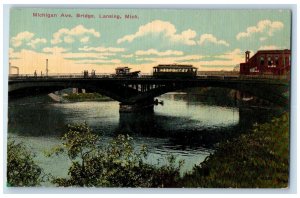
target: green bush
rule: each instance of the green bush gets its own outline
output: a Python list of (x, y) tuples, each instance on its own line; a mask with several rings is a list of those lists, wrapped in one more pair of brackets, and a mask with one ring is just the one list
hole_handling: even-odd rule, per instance
[(192, 172), (186, 175), (181, 182), (181, 185), (191, 187), (209, 187), (218, 188), (222, 187), (249, 188), (280, 188), (288, 186), (289, 166), (289, 118), (287, 113), (278, 118), (275, 118), (269, 123), (254, 126), (252, 133), (243, 135), (236, 139), (229, 142), (222, 143), (215, 152), (199, 165), (195, 166)]
[(43, 176), (42, 169), (37, 165), (36, 164), (33, 159), (33, 156), (22, 143), (16, 143), (16, 142), (9, 139), (8, 141), (7, 154), (7, 186), (14, 187), (36, 186), (40, 184), (43, 180)]
[(62, 138), (63, 144), (61, 147), (54, 148), (53, 153), (58, 154), (65, 151), (72, 162), (68, 172), (69, 178), (53, 178), (52, 182), (58, 186), (71, 186), (104, 187), (175, 187), (180, 176), (179, 173), (180, 165), (176, 167), (175, 158), (170, 156), (168, 165), (157, 168), (151, 165), (145, 164), (143, 160), (147, 157), (147, 149), (144, 145), (136, 151), (133, 146), (132, 138), (127, 135), (120, 135), (113, 139), (109, 144), (105, 145), (102, 143), (100, 137), (93, 133), (86, 123), (82, 124), (70, 125), (68, 131)]

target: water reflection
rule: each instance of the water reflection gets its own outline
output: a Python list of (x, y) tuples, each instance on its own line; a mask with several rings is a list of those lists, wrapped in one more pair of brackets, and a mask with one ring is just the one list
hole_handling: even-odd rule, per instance
[(34, 98), (27, 98), (15, 100), (9, 103), (8, 110), (8, 127), (9, 133), (13, 133), (21, 135), (34, 136), (58, 136), (63, 133), (66, 129), (66, 121), (64, 115), (65, 114), (61, 114), (60, 110), (56, 108), (52, 108), (49, 101), (45, 100), (45, 97), (38, 97)]
[[(60, 143), (59, 139), (66, 130), (66, 124), (75, 123), (86, 121), (89, 126), (97, 133), (101, 135), (107, 141), (118, 134), (128, 134), (134, 137), (134, 144), (138, 146), (142, 144), (148, 145), (149, 151), (149, 155), (148, 162), (154, 164), (159, 160), (163, 160), (165, 155), (172, 154), (186, 161), (183, 171), (191, 170), (194, 165), (199, 163), (214, 150), (214, 144), (226, 139), (236, 137), (242, 132), (248, 131), (255, 122), (261, 123), (267, 121), (277, 112), (272, 109), (265, 109), (245, 107), (227, 106), (213, 105), (211, 100), (206, 103), (205, 100), (198, 100), (199, 96), (194, 96), (183, 94), (173, 94), (164, 95), (158, 99), (164, 101), (164, 106), (155, 106), (154, 112), (145, 114), (141, 113), (119, 114), (119, 103), (115, 101), (99, 102), (55, 103), (50, 101), (47, 97), (27, 98), (17, 100), (9, 102), (9, 106), (8, 115), (9, 121), (8, 125), (9, 135), (31, 146), (31, 150), (37, 154), (40, 165), (48, 172), (55, 171), (54, 175), (66, 175), (62, 171), (68, 166), (68, 162), (61, 158), (56, 158), (46, 159), (43, 155), (44, 150), (52, 145), (49, 141)], [(60, 167), (54, 169), (48, 164), (55, 164)]]
[(231, 108), (213, 107), (201, 104), (190, 106), (182, 102), (167, 100), (165, 98), (165, 105), (155, 107), (155, 113), (148, 114), (138, 113), (130, 114), (126, 113), (120, 114), (119, 125), (117, 133), (129, 134), (133, 136), (143, 136), (152, 137), (169, 138), (170, 144), (176, 145), (180, 149), (185, 149), (191, 147), (196, 147), (208, 145), (212, 145), (221, 139), (217, 138), (213, 138), (209, 136), (217, 136), (219, 132), (223, 131), (223, 135), (228, 130), (232, 130), (233, 126), (238, 126), (239, 122), (239, 112), (237, 108)]

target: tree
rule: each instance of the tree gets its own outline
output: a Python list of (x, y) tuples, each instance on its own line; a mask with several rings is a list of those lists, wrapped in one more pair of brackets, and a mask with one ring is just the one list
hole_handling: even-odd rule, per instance
[(139, 149), (135, 149), (133, 145), (132, 138), (127, 135), (119, 135), (107, 144), (103, 144), (100, 137), (92, 132), (85, 122), (82, 124), (68, 125), (68, 132), (62, 137), (63, 143), (61, 147), (54, 148), (53, 153), (58, 154), (65, 151), (72, 163), (69, 169), (69, 178), (55, 178), (51, 181), (58, 186), (72, 186), (121, 187), (174, 187), (179, 176), (179, 172), (180, 166), (176, 166), (174, 157), (170, 159), (168, 164), (159, 168), (147, 164), (143, 161), (147, 156), (147, 148), (143, 144)]
[(34, 156), (27, 149), (23, 144), (24, 143), (16, 143), (16, 142), (9, 139), (8, 141), (7, 154), (7, 185), (13, 187), (22, 187), (35, 186), (40, 185), (40, 184), (43, 180), (43, 176), (42, 169), (37, 165), (36, 164), (33, 159)]

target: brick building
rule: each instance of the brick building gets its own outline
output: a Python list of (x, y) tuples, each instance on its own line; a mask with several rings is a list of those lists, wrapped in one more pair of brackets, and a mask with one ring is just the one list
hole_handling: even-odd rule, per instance
[(261, 74), (278, 75), (282, 75), (286, 74), (290, 72), (291, 62), (291, 51), (287, 49), (283, 50), (261, 50), (259, 51), (250, 58), (250, 52), (248, 51), (245, 52), (245, 63), (240, 63), (240, 74), (249, 75)]

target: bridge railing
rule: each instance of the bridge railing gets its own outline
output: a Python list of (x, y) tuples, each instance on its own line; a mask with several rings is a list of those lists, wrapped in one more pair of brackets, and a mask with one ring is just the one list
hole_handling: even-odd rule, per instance
[(247, 80), (268, 80), (272, 81), (276, 80), (285, 81), (289, 81), (290, 79), (291, 78), (287, 75), (241, 75), (240, 74), (239, 79), (244, 80), (242, 79)]
[[(10, 74), (9, 77), (11, 79), (28, 79), (32, 78), (36, 79), (47, 78), (133, 78), (129, 76), (118, 76), (115, 74), (106, 73), (102, 73), (90, 74), (86, 76), (82, 73), (71, 73), (63, 74), (65, 73), (60, 73), (54, 74), (56, 73), (52, 73), (48, 75), (43, 75), (25, 74)], [(152, 75), (147, 73), (144, 73), (137, 77), (140, 78), (150, 78), (154, 77)], [(136, 76), (135, 78), (137, 78)]]
[[(70, 73), (66, 74), (60, 73), (54, 74), (56, 73), (52, 73), (47, 76), (45, 75), (23, 74), (11, 74), (9, 75), (9, 79), (43, 79), (45, 78), (50, 79), (57, 79), (84, 78), (126, 78), (131, 79), (131, 78), (152, 79), (157, 79), (152, 74), (148, 73), (143, 73), (138, 76), (139, 77), (121, 76), (117, 76), (116, 74), (104, 73), (97, 73), (94, 75), (90, 74), (86, 76), (85, 77), (83, 73)], [(234, 80), (234, 79), (241, 80), (289, 80), (289, 76), (271, 75), (219, 75), (202, 75), (198, 74), (195, 79), (215, 79)]]
[[(84, 74), (80, 73), (65, 73), (67, 74), (62, 73), (52, 74), (54, 73), (47, 75), (43, 75), (25, 74), (17, 74), (19, 75), (14, 74), (10, 74), (9, 77), (12, 78), (84, 78)], [(103, 74), (90, 75), (87, 77), (100, 77), (98, 78), (104, 77), (108, 77), (112, 75), (107, 73), (103, 73)]]
[(280, 76), (281, 75), (196, 75), (197, 79), (226, 79), (231, 80), (229, 79), (246, 80), (281, 80), (289, 80), (289, 77), (284, 75)]

